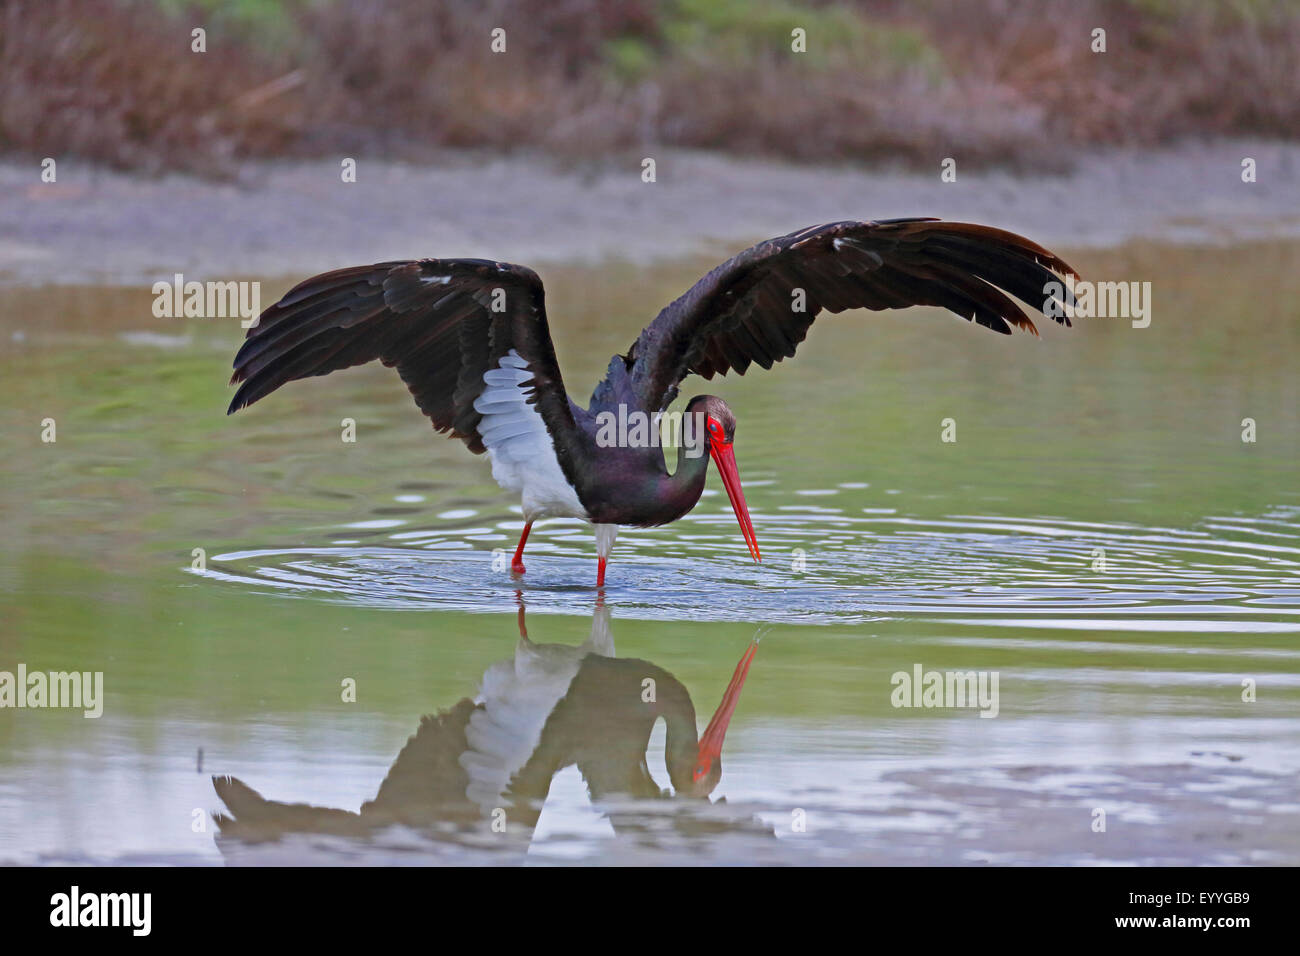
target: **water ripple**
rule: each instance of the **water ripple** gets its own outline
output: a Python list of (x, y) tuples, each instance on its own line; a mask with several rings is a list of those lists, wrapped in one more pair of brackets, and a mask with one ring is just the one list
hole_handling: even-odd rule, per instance
[[(933, 518), (875, 513), (853, 514), (803, 506), (754, 514), (765, 557), (763, 565), (750, 563), (729, 512), (694, 513), (667, 529), (623, 533), (616, 546), (605, 590), (625, 616), (662, 620), (735, 620), (801, 623), (858, 622), (909, 616), (965, 624), (1088, 630), (1300, 632), (1300, 524), (1291, 508), (1258, 518), (1215, 516), (1187, 529), (1021, 517), (956, 514)], [(265, 547), (218, 554), (199, 575), (271, 593), (377, 607), (495, 612), (512, 609), (518, 592), (539, 612), (586, 614), (594, 588), (595, 564), (590, 526), (572, 519), (539, 524), (529, 541), (527, 574), (520, 580), (508, 572), (508, 556), (523, 522), (464, 511), (459, 527), (414, 528), (406, 522), (353, 522), (342, 526), (352, 537), (315, 547)]]

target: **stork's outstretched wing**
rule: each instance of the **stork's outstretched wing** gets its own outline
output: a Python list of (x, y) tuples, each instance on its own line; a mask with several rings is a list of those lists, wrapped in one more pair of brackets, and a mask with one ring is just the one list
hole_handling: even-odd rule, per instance
[[(1016, 234), (982, 225), (925, 219), (904, 219), (873, 222), (846, 221), (811, 227), (755, 245), (710, 272), (645, 328), (623, 360), (633, 389), (646, 408), (663, 410), (676, 395), (678, 383), (691, 372), (707, 378), (733, 369), (742, 375), (753, 362), (765, 368), (793, 354), (818, 314), (857, 308), (881, 310), (920, 305), (941, 306), (998, 332), (1010, 334), (1012, 325), (1036, 333), (1033, 322), (1004, 292), (1041, 307), (1047, 298), (1043, 285), (1075, 270), (1051, 252)], [(596, 403), (602, 399), (602, 386), (597, 388)]]
[(466, 797), (468, 778), (458, 759), (467, 750), (466, 727), (477, 705), (467, 698), (435, 716), (422, 717), (418, 731), (410, 738), (391, 766), (375, 798), (362, 805), (359, 813), (307, 804), (290, 804), (268, 800), (235, 777), (213, 776), (214, 788), (226, 806), (226, 812), (213, 814), (223, 836), (253, 842), (278, 839), (287, 833), (325, 833), (358, 837), (369, 836), (375, 829), (399, 822), (418, 829), (443, 824), (469, 825), (480, 820), (480, 808)]
[[(397, 371), (436, 430), (464, 440), (474, 453), (486, 451), (480, 424), (484, 415), (474, 406), (485, 385), (484, 374), (500, 367), (504, 357), (508, 366), (501, 374), (518, 383), (556, 437), (573, 431), (572, 413), (554, 354), (546, 318), (542, 282), (534, 272), (518, 265), (473, 259), (424, 260), (388, 262), (333, 271), (305, 280), (264, 312), (235, 357), (232, 384), (241, 383), (227, 413), (250, 405), (289, 381), (324, 374), (377, 359)], [(520, 358), (507, 358), (512, 349)]]

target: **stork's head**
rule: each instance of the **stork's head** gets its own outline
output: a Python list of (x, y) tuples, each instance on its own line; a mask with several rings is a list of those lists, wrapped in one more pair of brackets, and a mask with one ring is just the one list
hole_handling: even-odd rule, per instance
[(722, 776), (722, 749), (726, 732), (736, 707), (758, 645), (756, 641), (751, 643), (738, 663), (721, 701), (704, 732), (699, 738), (689, 780), (674, 778), (673, 782), (678, 794), (699, 798), (708, 797), (716, 787)]
[(692, 398), (686, 408), (686, 415), (692, 419), (694, 427), (698, 427), (702, 418), (703, 433), (711, 457), (718, 469), (749, 550), (755, 561), (762, 561), (741, 485), (733, 449), (736, 426), (736, 418), (726, 402), (715, 396), (703, 395)]

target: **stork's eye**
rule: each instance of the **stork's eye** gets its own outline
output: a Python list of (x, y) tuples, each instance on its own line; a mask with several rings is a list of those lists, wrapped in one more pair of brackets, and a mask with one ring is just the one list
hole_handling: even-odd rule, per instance
[(701, 779), (708, 774), (711, 766), (711, 762), (706, 761), (698, 764), (694, 772), (694, 780), (697, 781)]
[(717, 438), (721, 438), (723, 434), (723, 429), (719, 422), (715, 419), (709, 417), (707, 424), (708, 429), (711, 435)]

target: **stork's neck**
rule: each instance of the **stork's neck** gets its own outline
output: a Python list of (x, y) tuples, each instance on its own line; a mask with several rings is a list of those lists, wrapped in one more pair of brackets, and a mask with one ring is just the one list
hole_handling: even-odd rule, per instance
[(661, 694), (662, 714), (666, 722), (665, 761), (674, 790), (683, 794), (691, 786), (697, 761), (699, 740), (695, 709), (689, 696), (682, 687), (680, 693)]
[(667, 523), (683, 516), (698, 503), (705, 485), (709, 459), (707, 451), (702, 449), (694, 456), (688, 454), (688, 446), (684, 443), (678, 446), (677, 465), (673, 475), (663, 475), (659, 496), (670, 516), (665, 517), (661, 523)]

